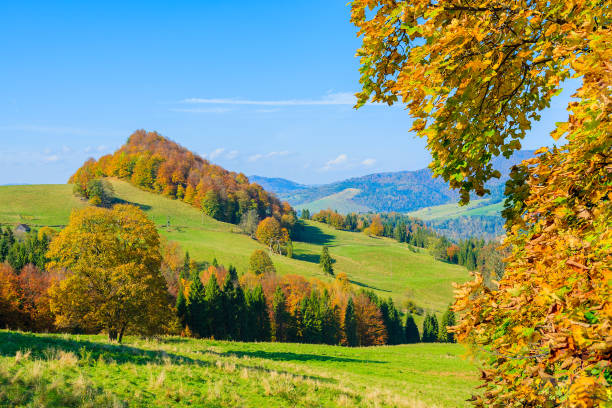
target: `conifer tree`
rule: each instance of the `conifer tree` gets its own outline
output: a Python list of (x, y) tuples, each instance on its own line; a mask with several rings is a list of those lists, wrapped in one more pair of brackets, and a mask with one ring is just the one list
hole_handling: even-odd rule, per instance
[(455, 314), (453, 310), (449, 307), (445, 312), (442, 317), (438, 335), (438, 342), (452, 343), (456, 342), (455, 338), (453, 333), (448, 332), (448, 326), (454, 326), (456, 322), (455, 319)]
[(189, 252), (187, 251), (186, 251), (184, 259), (184, 264), (179, 276), (183, 279), (189, 279), (190, 277), (190, 265), (191, 261)]
[(322, 252), (319, 265), (323, 270), (326, 273), (330, 275), (334, 275), (333, 266), (333, 260), (329, 254), (329, 250), (327, 246), (323, 246)]
[(437, 317), (433, 314), (428, 313), (425, 318), (423, 325), (423, 331), (422, 342), (436, 342), (438, 338), (438, 330), (439, 332)]
[(355, 313), (354, 303), (352, 297), (348, 301), (345, 312), (344, 319), (344, 335), (346, 340), (346, 344), (351, 347), (357, 346), (358, 341), (357, 330), (357, 323)]
[(331, 345), (338, 344), (339, 340), (340, 327), (337, 308), (332, 306), (328, 291), (325, 288), (320, 300), (320, 314), (322, 321), (322, 342)]
[(188, 296), (186, 300), (186, 310), (187, 308), (186, 318), (189, 329), (199, 337), (208, 337), (210, 334), (208, 330), (207, 317), (207, 303), (205, 297), (205, 289), (198, 275), (194, 274), (192, 277)]
[(267, 310), (265, 296), (260, 284), (253, 289), (248, 291), (246, 298), (249, 317), (248, 322), (249, 341), (267, 341), (270, 337), (270, 322)]
[(318, 291), (312, 289), (310, 297), (305, 298), (302, 303), (303, 315), (303, 340), (307, 343), (321, 343), (322, 337), (322, 320), (320, 314)]
[(405, 333), (406, 343), (411, 344), (420, 342), (420, 337), (418, 328), (411, 313), (406, 316)]
[(274, 296), (272, 306), (271, 335), (271, 340), (278, 342), (286, 340), (286, 330), (288, 322), (288, 314), (286, 308), (286, 301), (285, 296), (281, 288), (277, 286)]
[(181, 327), (184, 328), (187, 322), (186, 320), (187, 316), (187, 305), (185, 295), (182, 287), (179, 287), (178, 296), (177, 295), (176, 306), (177, 316), (179, 320)]
[(209, 334), (210, 333), (216, 339), (221, 339), (225, 338), (225, 325), (223, 313), (223, 296), (217, 281), (216, 274), (212, 273), (205, 289), (205, 299), (208, 311), (207, 320)]
[(225, 338), (230, 338), (234, 339), (233, 334), (237, 331), (236, 327), (238, 323), (235, 309), (235, 305), (233, 301), (232, 296), (234, 289), (234, 281), (230, 273), (228, 273), (225, 278), (221, 292), (222, 306), (219, 314), (222, 316), (221, 323), (224, 327)]

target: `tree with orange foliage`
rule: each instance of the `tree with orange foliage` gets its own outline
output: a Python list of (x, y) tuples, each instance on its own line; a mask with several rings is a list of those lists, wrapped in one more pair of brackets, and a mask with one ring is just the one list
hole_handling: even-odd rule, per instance
[(372, 220), (369, 226), (366, 230), (367, 233), (372, 236), (381, 236), (383, 232), (384, 229), (380, 215), (376, 214), (372, 219)]
[(504, 243), (512, 248), (504, 275), (495, 291), (485, 287), (482, 275), (457, 289), (454, 310), (461, 313), (454, 329), (459, 340), (471, 344), (474, 350), (485, 351), (484, 392), (472, 398), (477, 406), (568, 407), (606, 407), (612, 399), (610, 351), (612, 347), (612, 297), (610, 251), (612, 244), (611, 156), (612, 144), (612, 46), (611, 1), (563, 0), (523, 2), (488, 0), (473, 2), (465, 0), (353, 0), (351, 17), (364, 41), (359, 51), (362, 90), (358, 95), (359, 107), (370, 100), (392, 104), (401, 99), (414, 118), (412, 129), (426, 139), (433, 158), (430, 168), (461, 193), (461, 203), (468, 203), (471, 193), (487, 194), (486, 182), (501, 175), (492, 165), (492, 158), (502, 155), (507, 158), (521, 148), (521, 141), (561, 89), (562, 82), (572, 77), (583, 81), (568, 106), (570, 120), (558, 123), (551, 136), (564, 142), (560, 147), (538, 149), (535, 157), (513, 168), (506, 190), (505, 210), (507, 237)]
[(169, 298), (165, 281), (160, 271), (161, 260), (159, 235), (155, 225), (139, 208), (129, 205), (116, 205), (112, 210), (92, 207), (72, 212), (68, 226), (51, 242), (47, 256), (51, 261), (48, 268), (67, 268), (71, 273), (68, 277), (50, 289), (51, 309), (56, 314), (56, 324), (61, 327), (81, 327), (93, 330), (107, 330), (109, 339), (121, 341), (126, 330), (149, 334), (163, 331), (170, 320)]
[(364, 293), (358, 293), (353, 299), (355, 310), (356, 327), (358, 344), (360, 346), (383, 345), (387, 339), (387, 335), (380, 311), (376, 304)]
[(24, 317), (20, 307), (19, 281), (11, 266), (6, 263), (0, 263), (0, 327), (4, 328), (8, 327), (12, 329), (23, 329), (24, 325), (23, 321)]

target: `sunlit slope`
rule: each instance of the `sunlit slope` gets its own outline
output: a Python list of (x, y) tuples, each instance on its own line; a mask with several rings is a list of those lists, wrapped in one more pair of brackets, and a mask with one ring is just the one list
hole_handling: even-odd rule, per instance
[(366, 206), (353, 201), (354, 197), (362, 191), (354, 188), (348, 188), (341, 191), (311, 202), (294, 206), (297, 209), (308, 209), (313, 214), (322, 210), (328, 209), (332, 209), (344, 214), (352, 212), (358, 212), (356, 213), (372, 211), (372, 209)]
[(431, 407), (451, 408), (469, 407), (468, 399), (477, 383), (477, 368), (461, 357), (465, 352), (459, 344), (423, 344), (359, 348), (319, 345), (280, 343), (242, 343), (167, 337), (151, 341), (128, 335), (123, 345), (109, 343), (104, 336), (62, 335), (33, 334), (0, 330), (0, 406), (35, 406), (58, 407), (72, 406), (117, 407), (374, 407), (420, 408)]
[(501, 211), (503, 208), (503, 203), (499, 202), (490, 204), (491, 199), (481, 199), (477, 200), (472, 200), (467, 206), (461, 206), (456, 203), (452, 203), (435, 206), (427, 207), (411, 212), (407, 213), (407, 215), (426, 221), (435, 220), (440, 220), (465, 216), (501, 216)]
[[(452, 300), (452, 282), (463, 282), (469, 277), (465, 268), (436, 261), (424, 251), (413, 252), (408, 246), (386, 238), (372, 238), (360, 233), (338, 231), (320, 223), (308, 222), (300, 240), (294, 243), (294, 259), (273, 255), (274, 264), (280, 274), (295, 274), (326, 280), (331, 279), (321, 272), (318, 263), (323, 244), (328, 245), (332, 256), (337, 260), (334, 266), (336, 273), (345, 272), (355, 285), (373, 290), (380, 295), (393, 297), (399, 303), (409, 297), (422, 307), (442, 312)], [(113, 180), (112, 184), (120, 200), (140, 206), (158, 226), (162, 234), (171, 240), (177, 241), (195, 259), (201, 261), (217, 258), (218, 262), (225, 265), (234, 264), (241, 273), (247, 270), (249, 256), (255, 249), (264, 248), (258, 242), (238, 232), (237, 226), (217, 221), (205, 216), (198, 210), (184, 203), (141, 190), (124, 181)], [(0, 223), (11, 224), (23, 222), (33, 226), (53, 225), (60, 226), (67, 224), (71, 209), (85, 207), (85, 202), (73, 197), (71, 185), (44, 185), (40, 186), (20, 186), (0, 187)]]

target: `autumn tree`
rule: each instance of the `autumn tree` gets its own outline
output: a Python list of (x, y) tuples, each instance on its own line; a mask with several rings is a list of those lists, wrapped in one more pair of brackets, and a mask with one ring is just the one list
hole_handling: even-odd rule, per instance
[(329, 250), (327, 246), (323, 246), (322, 253), (320, 257), (319, 265), (323, 271), (327, 274), (332, 275), (334, 275), (333, 264), (333, 260), (329, 252)]
[(18, 279), (11, 266), (5, 263), (0, 263), (0, 327), (15, 329), (23, 329), (23, 315), (20, 309), (20, 303), (19, 284)]
[(271, 259), (265, 251), (261, 250), (255, 250), (252, 254), (249, 259), (249, 271), (257, 275), (269, 273), (275, 273), (276, 271)]
[(473, 399), (479, 406), (604, 406), (609, 399), (610, 331), (612, 317), (609, 252), (612, 239), (612, 202), (609, 197), (610, 173), (612, 82), (611, 13), (612, 3), (599, 1), (497, 2), (437, 1), (353, 0), (351, 17), (364, 41), (360, 50), (362, 91), (358, 95), (358, 106), (370, 100), (387, 103), (404, 102), (414, 119), (412, 130), (427, 138), (434, 172), (460, 191), (463, 204), (469, 201), (470, 193), (487, 194), (486, 182), (501, 175), (492, 165), (492, 158), (501, 155), (508, 157), (521, 148), (521, 140), (559, 92), (563, 82), (572, 76), (583, 82), (569, 105), (569, 121), (558, 123), (551, 136), (562, 143), (561, 147), (538, 149), (537, 156), (514, 168), (506, 188), (507, 245), (513, 247), (504, 275), (495, 291), (485, 287), (481, 274), (458, 290), (454, 310), (461, 313), (455, 330), (459, 340), (473, 344), (475, 350), (486, 350), (488, 366), (484, 372), (485, 391)]
[(112, 210), (92, 207), (72, 212), (68, 226), (52, 241), (47, 255), (51, 260), (49, 268), (67, 268), (71, 273), (68, 277), (50, 290), (52, 311), (56, 314), (56, 323), (61, 327), (81, 327), (93, 330), (102, 329), (107, 330), (109, 339), (121, 341), (126, 330), (147, 334), (160, 332), (170, 319), (169, 299), (164, 279), (160, 272), (161, 259), (159, 235), (155, 226), (140, 209), (129, 205), (117, 205)]
[(286, 247), (290, 240), (288, 230), (284, 228), (281, 228), (281, 224), (273, 217), (267, 217), (259, 223), (256, 233), (257, 240), (268, 247), (271, 252), (281, 254), (286, 251)]

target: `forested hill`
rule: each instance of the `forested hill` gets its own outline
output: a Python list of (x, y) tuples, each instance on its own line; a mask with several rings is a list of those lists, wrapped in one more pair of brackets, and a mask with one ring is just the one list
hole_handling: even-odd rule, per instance
[(96, 190), (91, 181), (101, 177), (113, 177), (125, 180), (144, 190), (158, 193), (171, 198), (176, 198), (203, 210), (208, 215), (218, 220), (233, 223), (238, 223), (246, 212), (255, 212), (258, 219), (274, 216), (290, 223), (286, 216), (293, 218), (293, 211), (288, 203), (282, 203), (274, 195), (267, 192), (259, 185), (251, 182), (244, 174), (232, 172), (214, 164), (157, 133), (138, 130), (129, 137), (127, 143), (113, 154), (104, 156), (97, 160), (89, 159), (68, 181), (75, 184), (75, 192), (89, 199), (95, 199)]
[[(377, 212), (408, 212), (417, 210), (421, 208), (457, 202), (459, 197), (456, 192), (449, 189), (448, 184), (439, 178), (434, 178), (428, 168), (415, 171), (406, 171), (379, 173), (349, 179), (329, 184), (305, 186), (285, 179), (250, 176), (267, 189), (277, 194), (279, 198), (286, 200), (293, 206), (315, 210), (325, 207), (328, 202), (333, 203), (334, 208), (343, 213), (344, 208), (351, 212), (353, 208), (365, 208)], [(491, 181), (488, 185), (492, 192), (493, 201), (500, 201), (503, 194), (503, 183), (507, 180), (510, 168), (521, 161), (533, 156), (533, 151), (523, 150), (514, 154), (510, 159), (498, 158), (493, 161), (494, 167), (500, 171), (502, 175), (500, 179)], [(355, 189), (360, 191), (356, 194), (346, 195), (346, 203), (338, 202), (336, 195), (333, 200), (326, 200), (330, 196), (335, 195), (348, 189)]]

